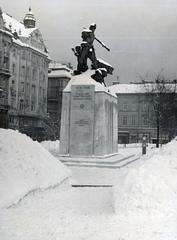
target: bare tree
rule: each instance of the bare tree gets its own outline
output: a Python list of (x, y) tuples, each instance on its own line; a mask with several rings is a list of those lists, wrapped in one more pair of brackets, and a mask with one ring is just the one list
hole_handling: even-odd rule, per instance
[(159, 147), (160, 139), (160, 135), (164, 133), (169, 136), (168, 137), (168, 141), (172, 139), (176, 133), (177, 123), (177, 102), (176, 85), (177, 81), (173, 80), (174, 81), (167, 81), (159, 72), (155, 78), (153, 82), (147, 82), (146, 80), (142, 79), (147, 94), (147, 98), (151, 105), (153, 110), (153, 117), (154, 115), (153, 121), (155, 122), (157, 139), (156, 145), (157, 149)]

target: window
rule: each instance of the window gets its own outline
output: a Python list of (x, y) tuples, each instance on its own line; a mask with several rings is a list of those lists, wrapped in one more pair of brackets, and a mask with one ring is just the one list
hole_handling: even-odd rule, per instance
[(35, 105), (34, 101), (31, 101), (31, 111), (34, 111), (35, 109)]
[(43, 99), (45, 96), (45, 89), (43, 89)]
[(31, 77), (30, 76), (30, 69), (28, 65), (27, 70), (27, 78)]
[(32, 94), (34, 94), (35, 96), (36, 90), (36, 86), (34, 85), (32, 85)]
[(35, 81), (36, 79), (36, 71), (37, 70), (33, 69), (32, 74), (32, 80)]
[(136, 125), (136, 116), (134, 115), (132, 115), (131, 120), (131, 125), (134, 126)]
[(147, 102), (143, 102), (142, 105), (142, 111), (147, 112), (149, 107), (148, 108), (148, 103)]
[(29, 51), (27, 56), (28, 58), (29, 61), (31, 59), (31, 55)]
[(35, 61), (35, 57), (33, 53), (31, 59), (32, 60), (32, 64), (35, 65), (36, 64)]
[(132, 143), (136, 143), (137, 141), (137, 136), (136, 135), (132, 135), (131, 137), (131, 141)]
[(146, 114), (144, 115), (142, 115), (142, 125), (143, 125), (147, 126), (148, 124), (148, 115)]
[(13, 56), (16, 57), (16, 49), (14, 47), (13, 52)]
[(9, 68), (9, 57), (8, 56), (4, 56), (3, 66), (6, 70), (7, 69)]
[(42, 87), (40, 85), (40, 96), (42, 96)]
[(7, 48), (7, 44), (5, 42), (4, 47), (4, 55), (8, 54)]
[(14, 63), (12, 66), (12, 74), (15, 75), (16, 73), (16, 67)]
[[(49, 91), (49, 97), (53, 98), (57, 98), (58, 96), (58, 91), (59, 93), (58, 88), (54, 87), (51, 87)], [(45, 93), (44, 92), (44, 94), (45, 94)]]
[(24, 85), (24, 82), (21, 82), (21, 90), (23, 93), (25, 89)]
[(20, 99), (20, 111), (24, 110), (24, 103), (23, 99)]
[(25, 66), (22, 66), (21, 69), (21, 76), (25, 76)]
[(123, 111), (127, 111), (128, 108), (127, 103), (123, 103)]
[(25, 59), (25, 50), (23, 50), (22, 53), (22, 59)]
[(26, 92), (28, 95), (30, 91), (29, 88), (29, 83), (27, 83), (26, 86)]
[(137, 111), (137, 104), (136, 103), (132, 103), (131, 106), (131, 111)]
[(30, 107), (29, 106), (29, 101), (30, 100), (26, 99), (26, 108)]
[(11, 116), (9, 118), (10, 123), (14, 123), (14, 118), (15, 117)]
[[(2, 51), (0, 49), (0, 66), (2, 62)], [(1, 49), (1, 45), (0, 47)]]
[(128, 121), (127, 120), (127, 116), (123, 116), (123, 125), (127, 125)]
[(40, 79), (39, 78), (40, 82), (42, 82), (43, 78), (43, 74), (41, 70), (39, 77)]

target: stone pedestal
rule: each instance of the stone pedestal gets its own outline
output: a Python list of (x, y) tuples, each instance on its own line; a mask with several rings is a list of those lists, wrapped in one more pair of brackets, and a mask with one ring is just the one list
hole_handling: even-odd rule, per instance
[(109, 90), (91, 78), (90, 75), (93, 74), (91, 71), (87, 71), (87, 72), (77, 76), (74, 76), (63, 91), (62, 110), (61, 124), (60, 139), (60, 154), (70, 156), (72, 157), (77, 156), (89, 157), (94, 156), (101, 156), (103, 157), (112, 154), (117, 153), (117, 139), (118, 135), (117, 112), (117, 97), (109, 92), (107, 91)]

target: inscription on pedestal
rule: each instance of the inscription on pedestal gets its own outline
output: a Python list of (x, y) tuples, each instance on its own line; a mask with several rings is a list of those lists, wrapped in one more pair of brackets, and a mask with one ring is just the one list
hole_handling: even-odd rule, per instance
[(92, 155), (93, 151), (93, 137), (94, 115), (94, 86), (90, 85), (72, 85), (71, 90), (71, 106), (70, 127), (70, 154), (73, 155)]

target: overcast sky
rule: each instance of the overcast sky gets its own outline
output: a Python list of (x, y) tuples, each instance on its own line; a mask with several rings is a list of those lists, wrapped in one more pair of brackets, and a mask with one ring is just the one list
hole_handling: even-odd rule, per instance
[(112, 50), (108, 52), (97, 43), (95, 42), (96, 55), (111, 64), (115, 69), (113, 76), (111, 80), (115, 79), (119, 76), (120, 82), (124, 83), (132, 81), (139, 80), (139, 74), (144, 76), (147, 72), (150, 76), (164, 69), (164, 74), (170, 78), (177, 78), (177, 0), (49, 0), (0, 0), (0, 5), (3, 11), (8, 13), (21, 22), (30, 5), (37, 20), (37, 25), (42, 33), (43, 37), (48, 48), (52, 59), (61, 61), (70, 62), (76, 67), (76, 60), (70, 48), (80, 43), (81, 38), (80, 36), (83, 27), (87, 27), (93, 22), (97, 23), (96, 36), (106, 44)]

